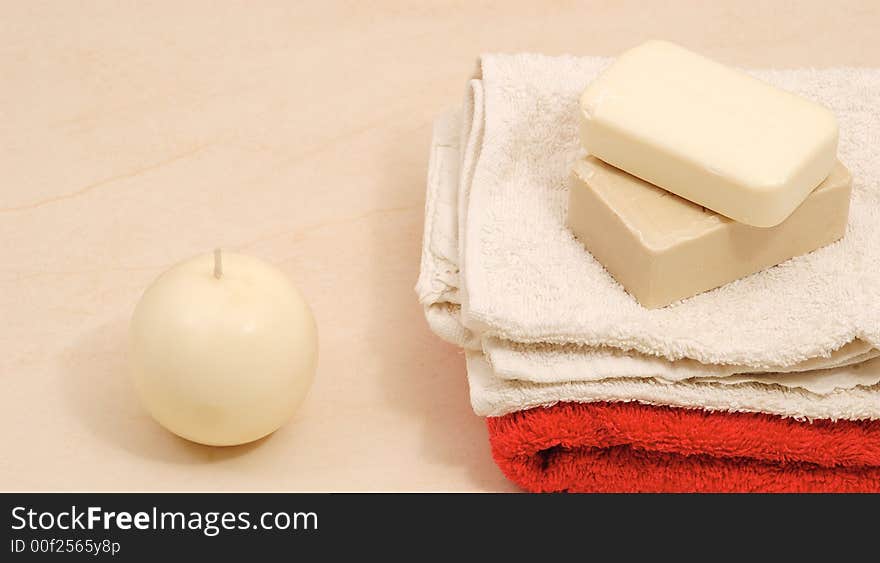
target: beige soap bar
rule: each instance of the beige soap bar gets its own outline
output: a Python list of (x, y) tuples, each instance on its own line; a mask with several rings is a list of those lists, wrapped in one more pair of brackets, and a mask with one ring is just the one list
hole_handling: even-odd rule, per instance
[(590, 154), (645, 180), (742, 223), (766, 228), (780, 223), (827, 177), (835, 162), (839, 128), (833, 114), (824, 107), (668, 42), (651, 40), (624, 53), (585, 89), (580, 101), (582, 142)]
[(587, 157), (574, 165), (570, 190), (568, 225), (598, 261), (646, 308), (657, 308), (711, 289), (826, 245), (842, 237), (847, 223), (851, 188), (851, 175), (838, 161), (827, 178), (782, 224), (769, 228), (753, 227), (736, 222), (659, 188), (592, 157)]

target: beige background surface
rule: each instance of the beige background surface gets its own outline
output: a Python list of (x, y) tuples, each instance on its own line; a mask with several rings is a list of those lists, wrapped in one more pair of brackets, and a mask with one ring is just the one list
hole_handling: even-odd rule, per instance
[[(484, 423), (469, 410), (462, 355), (429, 334), (412, 290), (417, 274), (430, 122), (439, 110), (457, 104), (477, 54), (488, 50), (611, 55), (650, 37), (668, 38), (732, 64), (768, 66), (880, 65), (880, 2), (693, 1), (636, 1), (503, 3), (159, 2), (3, 2), (0, 24), (0, 242), (0, 489), (393, 490), (512, 490), (491, 460)], [(268, 439), (241, 448), (214, 449), (190, 444), (160, 429), (139, 407), (124, 371), (127, 319), (146, 284), (171, 264), (219, 245), (263, 257), (284, 269), (310, 299), (321, 330), (321, 357), (316, 386), (293, 421)]]

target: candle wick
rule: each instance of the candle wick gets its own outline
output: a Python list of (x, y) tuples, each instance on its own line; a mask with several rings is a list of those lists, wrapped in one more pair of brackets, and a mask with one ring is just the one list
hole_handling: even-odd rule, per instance
[(213, 274), (216, 279), (220, 279), (222, 276), (222, 257), (220, 248), (216, 248), (214, 251), (214, 270)]

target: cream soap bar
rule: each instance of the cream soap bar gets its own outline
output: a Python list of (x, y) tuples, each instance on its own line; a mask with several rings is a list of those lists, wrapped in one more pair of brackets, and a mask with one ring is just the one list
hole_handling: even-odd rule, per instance
[(624, 53), (586, 88), (580, 100), (582, 143), (590, 154), (649, 182), (742, 223), (765, 228), (779, 224), (826, 178), (835, 163), (838, 132), (835, 116), (826, 108), (668, 42), (652, 40)]
[(569, 227), (599, 262), (646, 308), (657, 308), (711, 289), (826, 245), (842, 237), (847, 223), (852, 179), (846, 168), (837, 162), (826, 180), (782, 223), (772, 228), (753, 227), (736, 222), (650, 184), (592, 157), (588, 157), (575, 163), (571, 179), (568, 218)]

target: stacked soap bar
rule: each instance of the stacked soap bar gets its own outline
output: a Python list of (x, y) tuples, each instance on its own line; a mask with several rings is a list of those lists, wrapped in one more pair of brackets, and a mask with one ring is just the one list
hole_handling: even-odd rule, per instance
[(570, 190), (569, 226), (599, 262), (646, 308), (660, 307), (716, 287), (833, 242), (843, 236), (847, 222), (851, 184), (850, 174), (836, 158), (838, 131), (834, 115), (821, 106), (667, 42), (651, 41), (622, 54), (581, 96), (581, 139), (591, 156), (575, 165)]

